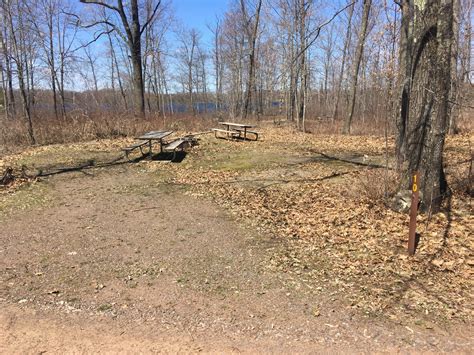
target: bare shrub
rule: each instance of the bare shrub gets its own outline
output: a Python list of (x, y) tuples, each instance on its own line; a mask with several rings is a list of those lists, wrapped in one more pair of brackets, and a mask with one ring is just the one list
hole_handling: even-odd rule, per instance
[(353, 188), (353, 194), (356, 193), (358, 198), (364, 198), (371, 201), (375, 204), (386, 203), (396, 194), (399, 186), (399, 176), (395, 171), (383, 169), (370, 169), (359, 174), (357, 181)]
[[(216, 124), (217, 118), (210, 116), (194, 116), (186, 114), (176, 114), (171, 117), (166, 117), (156, 114), (150, 114), (145, 118), (137, 117), (128, 112), (121, 113), (85, 112), (77, 110), (69, 113), (66, 119), (57, 119), (52, 115), (36, 115), (34, 122), (35, 133), (38, 144), (66, 143), (108, 138), (114, 138), (132, 136), (136, 136), (150, 130), (170, 129), (177, 131), (195, 132), (208, 130)], [(3, 119), (0, 123), (1, 125), (0, 144), (2, 148), (10, 150), (28, 145), (29, 143), (26, 126), (21, 119), (7, 120)]]
[[(393, 125), (381, 119), (374, 117), (363, 121), (359, 120), (353, 121), (351, 131), (353, 135), (384, 135), (385, 131), (385, 126), (387, 123), (387, 133), (393, 136), (394, 132)], [(340, 134), (342, 130), (343, 122), (342, 120), (334, 120), (330, 117), (321, 117), (317, 118), (309, 118), (306, 122), (306, 127), (307, 131), (314, 133), (331, 135), (334, 134)]]
[(462, 164), (452, 167), (447, 172), (448, 185), (452, 192), (457, 195), (466, 195), (472, 197), (474, 193), (473, 188), (473, 177), (474, 175), (472, 157), (470, 162), (465, 162)]

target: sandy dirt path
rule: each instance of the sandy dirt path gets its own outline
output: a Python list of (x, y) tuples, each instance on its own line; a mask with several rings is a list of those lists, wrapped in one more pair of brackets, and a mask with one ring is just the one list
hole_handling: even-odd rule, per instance
[(275, 250), (282, 247), (280, 242), (256, 231), (207, 201), (188, 196), (178, 188), (157, 182), (153, 174), (123, 166), (100, 170), (92, 170), (87, 174), (67, 174), (50, 178), (42, 182), (46, 202), (22, 211), (14, 211), (2, 216), (0, 269), (1, 275), (0, 312), (0, 353), (6, 353), (173, 352), (325, 352), (408, 351), (412, 350), (469, 352), (469, 330), (462, 331), (454, 338), (442, 329), (421, 331), (362, 317), (341, 307), (339, 302), (329, 294), (324, 299), (312, 297), (288, 281), (285, 274), (270, 270), (266, 266)]

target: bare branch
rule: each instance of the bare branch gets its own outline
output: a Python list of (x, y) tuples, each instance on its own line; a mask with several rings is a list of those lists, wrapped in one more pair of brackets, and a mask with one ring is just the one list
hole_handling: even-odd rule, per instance
[(97, 35), (98, 34), (94, 34), (94, 38), (88, 42), (84, 44), (83, 44), (76, 48), (70, 51), (73, 53), (79, 50), (87, 47), (93, 43), (99, 40), (103, 35), (107, 35), (115, 31), (115, 29), (113, 28), (107, 31), (102, 31)]
[(153, 20), (161, 3), (161, 0), (159, 0), (153, 11), (153, 12), (140, 31), (140, 36), (144, 31), (150, 24)]
[(306, 51), (316, 40), (319, 36), (322, 29), (329, 24), (341, 13), (351, 6), (355, 4), (358, 0), (354, 0), (343, 8), (334, 13), (332, 17), (323, 23), (311, 32), (307, 37), (309, 38), (313, 36), (314, 34), (314, 38), (312, 38), (306, 46), (299, 52), (295, 58), (294, 57), (293, 63), (302, 55), (306, 52)]
[(117, 12), (120, 13), (119, 9), (116, 7), (108, 4), (101, 1), (93, 0), (80, 0), (81, 3), (88, 4), (94, 4), (102, 6)]

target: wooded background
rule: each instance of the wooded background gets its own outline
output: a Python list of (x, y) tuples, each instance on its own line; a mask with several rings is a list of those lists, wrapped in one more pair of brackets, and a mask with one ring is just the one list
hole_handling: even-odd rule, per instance
[(410, 186), (409, 177), (417, 170), (420, 175), (425, 209), (436, 211), (449, 193), (444, 171), (443, 156), (445, 137), (448, 132), (456, 133), (462, 128), (463, 114), (468, 129), (472, 129), (472, 0), (344, 0), (331, 2), (314, 0), (230, 0), (228, 10), (208, 25), (206, 34), (175, 19), (172, 0), (0, 0), (0, 41), (1, 105), (2, 109), (1, 136), (4, 145), (46, 143), (129, 135), (157, 126), (172, 128), (184, 117), (189, 129), (205, 122), (203, 117), (259, 120), (269, 116), (277, 123), (287, 121), (305, 133), (309, 126), (320, 133), (323, 125), (343, 134), (362, 133), (394, 134), (396, 141), (395, 150), (401, 190)]
[[(402, 5), (413, 1), (374, 0), (346, 1), (290, 0), (234, 0), (224, 14), (216, 15), (214, 22), (208, 25), (209, 37), (176, 19), (171, 0), (96, 1), (90, 0), (1, 0), (0, 17), (0, 53), (2, 133), (4, 141), (13, 137), (21, 143), (28, 139), (30, 143), (61, 140), (66, 138), (46, 136), (47, 127), (56, 124), (68, 127), (80, 121), (93, 126), (102, 116), (156, 119), (184, 115), (208, 115), (224, 117), (258, 118), (271, 115), (276, 120), (294, 121), (300, 130), (305, 130), (311, 122), (327, 122), (349, 134), (353, 125), (362, 123), (365, 128), (393, 131), (399, 109), (403, 71), (407, 69), (403, 60)], [(454, 43), (452, 47), (450, 108), (451, 112), (450, 128), (455, 131), (459, 108), (468, 103), (472, 77), (472, 0), (451, 0), (454, 15), (453, 20)], [(121, 134), (115, 128), (110, 134)]]

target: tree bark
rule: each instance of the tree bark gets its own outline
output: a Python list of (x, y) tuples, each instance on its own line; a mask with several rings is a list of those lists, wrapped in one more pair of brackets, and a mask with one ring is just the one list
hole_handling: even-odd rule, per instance
[(357, 92), (357, 87), (359, 70), (364, 48), (366, 38), (368, 23), (369, 16), (372, 0), (364, 0), (363, 14), (362, 21), (361, 30), (356, 51), (356, 56), (355, 61), (353, 67), (352, 84), (350, 94), (350, 100), (348, 116), (346, 118), (343, 130), (343, 134), (350, 134), (354, 111)]
[(240, 1), (241, 4), (242, 14), (246, 23), (245, 27), (247, 34), (247, 38), (250, 45), (249, 62), (247, 83), (246, 88), (246, 93), (242, 115), (245, 119), (248, 114), (249, 108), (252, 104), (252, 96), (254, 96), (255, 86), (255, 75), (256, 53), (256, 44), (258, 33), (262, 0), (258, 0), (257, 7), (254, 15), (255, 17), (252, 28), (250, 28), (251, 20), (248, 16), (245, 5), (245, 0)]
[(465, 40), (464, 38), (465, 47), (462, 58), (463, 58), (463, 62), (462, 69), (463, 69), (462, 82), (468, 84), (472, 84), (471, 80), (472, 70), (471, 58), (472, 56), (472, 35), (473, 31), (472, 24), (472, 16), (473, 0), (467, 0), (463, 9), (465, 26), (464, 30)]
[[(131, 57), (133, 68), (133, 83), (135, 95), (135, 104), (136, 110), (141, 116), (145, 116), (145, 94), (143, 77), (142, 66), (141, 39), (141, 30), (138, 5), (138, 0), (131, 0), (131, 8), (132, 20), (131, 29), (129, 37)], [(121, 4), (123, 0), (119, 0), (119, 4)], [(121, 5), (122, 9), (123, 5)]]
[(449, 134), (458, 134), (458, 127), (457, 123), (459, 112), (459, 107), (453, 103), (458, 102), (459, 92), (460, 92), (459, 88), (460, 80), (458, 73), (458, 62), (460, 45), (459, 38), (460, 22), (459, 24), (460, 9), (460, 5), (459, 0), (453, 0), (453, 37), (451, 49), (451, 83), (449, 99)]
[[(409, 87), (407, 91), (402, 92), (402, 101), (405, 105), (406, 121), (406, 152), (407, 168), (403, 188), (409, 188), (411, 174), (417, 170), (420, 175), (419, 189), (423, 192), (422, 210), (436, 212), (440, 210), (442, 200), (446, 195), (448, 190), (443, 167), (443, 149), (449, 121), (449, 100), (451, 81), (451, 70), (453, 31), (453, 0), (425, 0), (416, 2), (414, 8), (414, 16), (409, 18), (413, 26), (413, 35), (408, 37), (407, 44), (413, 59), (411, 66)], [(399, 135), (404, 132), (399, 131)]]

